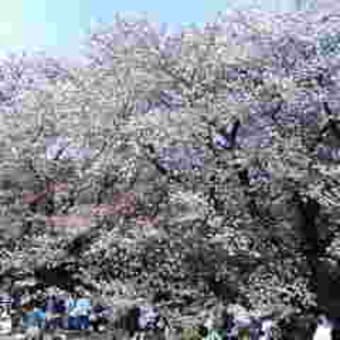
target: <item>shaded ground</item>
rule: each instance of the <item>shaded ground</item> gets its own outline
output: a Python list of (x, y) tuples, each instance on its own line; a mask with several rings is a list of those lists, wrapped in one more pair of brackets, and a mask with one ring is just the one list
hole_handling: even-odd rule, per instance
[[(107, 340), (112, 339), (112, 333), (109, 332), (100, 334), (96, 333), (82, 334), (78, 332), (64, 332), (59, 334), (66, 334), (67, 336), (67, 340), (95, 340)], [(0, 340), (14, 340), (19, 333), (16, 333), (12, 335), (0, 335)], [(44, 335), (44, 340), (50, 340), (51, 336), (47, 334)]]

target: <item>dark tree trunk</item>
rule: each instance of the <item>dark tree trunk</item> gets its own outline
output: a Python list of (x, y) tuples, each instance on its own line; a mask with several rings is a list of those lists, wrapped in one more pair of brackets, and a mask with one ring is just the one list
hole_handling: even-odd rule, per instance
[[(301, 249), (306, 259), (310, 272), (310, 290), (317, 295), (317, 303), (318, 309), (322, 309), (326, 311), (331, 315), (336, 316), (335, 314), (340, 312), (340, 295), (337, 288), (339, 285), (339, 277), (335, 277), (331, 274), (329, 266), (320, 259), (325, 255), (328, 242), (322, 242), (322, 236), (317, 221), (320, 217), (320, 206), (318, 202), (308, 197), (305, 202), (296, 191), (293, 195), (293, 200), (296, 205), (298, 216), (296, 223), (297, 229), (300, 235), (301, 241)], [(324, 224), (321, 228), (328, 228), (328, 224)]]

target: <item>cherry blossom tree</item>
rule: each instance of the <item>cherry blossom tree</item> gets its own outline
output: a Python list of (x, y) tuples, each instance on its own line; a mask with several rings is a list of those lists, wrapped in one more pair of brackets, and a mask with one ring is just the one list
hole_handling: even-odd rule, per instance
[[(78, 271), (88, 271), (92, 282), (106, 280), (119, 291), (123, 285), (131, 299), (137, 290), (151, 296), (168, 285), (171, 298), (186, 306), (220, 300), (225, 304), (242, 304), (254, 312), (287, 314), (291, 310), (304, 312), (320, 306), (336, 314), (336, 303), (322, 292), (336, 288), (338, 266), (339, 192), (338, 174), (336, 161), (318, 158), (319, 147), (338, 147), (339, 133), (337, 91), (338, 57), (319, 54), (321, 36), (339, 27), (336, 13), (318, 12), (281, 14), (250, 11), (217, 16), (216, 21), (200, 29), (192, 27), (173, 37), (168, 37), (146, 19), (128, 21), (118, 16), (112, 27), (93, 33), (89, 38), (91, 62), (87, 68), (73, 67), (60, 80), (50, 76), (44, 88), (24, 92), (23, 107), (15, 115), (4, 116), (1, 131), (9, 161), (3, 163), (3, 167), (18, 175), (21, 181), (10, 180), (19, 188), (32, 184), (42, 188), (50, 180), (69, 181), (69, 193), (59, 200), (51, 194), (47, 206), (11, 204), (12, 215), (24, 210), (22, 221), (26, 227), (19, 240), (36, 233), (38, 217), (89, 212), (90, 208), (84, 201), (103, 207), (118, 192), (135, 192), (135, 209), (124, 216), (100, 216), (79, 236), (59, 240), (37, 271), (53, 258), (60, 268), (71, 258), (75, 267), (84, 259)], [(73, 146), (89, 148), (94, 151), (92, 157), (71, 162), (57, 152), (51, 160), (45, 160), (45, 139), (49, 136), (67, 136)], [(204, 161), (201, 167), (166, 168), (159, 158), (162, 148), (203, 149)], [(138, 102), (159, 103), (162, 93), (172, 93), (180, 97), (180, 105), (173, 105), (165, 100), (162, 107), (149, 105), (147, 113), (139, 109)], [(146, 215), (158, 219), (157, 225), (150, 223), (143, 228), (137, 227)], [(255, 174), (262, 174), (265, 180), (256, 180)], [(42, 254), (37, 249), (34, 258)]]

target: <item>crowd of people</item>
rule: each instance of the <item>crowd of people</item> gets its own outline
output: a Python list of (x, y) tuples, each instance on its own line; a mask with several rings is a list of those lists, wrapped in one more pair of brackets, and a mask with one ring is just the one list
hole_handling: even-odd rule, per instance
[(90, 297), (80, 292), (60, 295), (48, 295), (38, 291), (34, 296), (27, 294), (10, 296), (8, 295), (2, 295), (0, 299), (0, 318), (1, 322), (0, 331), (1, 334), (11, 334), (14, 329), (27, 334), (49, 332), (49, 331), (66, 330), (90, 331), (100, 332), (104, 330), (110, 316), (112, 309), (99, 303), (93, 303)]
[[(104, 333), (112, 328), (112, 340), (138, 339), (169, 340), (269, 340), (273, 339), (273, 326), (285, 329), (293, 324), (297, 327), (279, 338), (286, 339), (338, 340), (335, 330), (340, 328), (334, 320), (325, 316), (321, 316), (318, 321), (306, 319), (302, 328), (298, 326), (299, 322), (297, 320), (283, 324), (274, 320), (275, 316), (257, 317), (237, 312), (231, 312), (220, 306), (212, 309), (202, 322), (198, 322), (195, 327), (189, 327), (173, 330), (166, 317), (162, 316), (159, 307), (149, 306), (131, 306), (124, 313), (120, 314), (110, 306), (106, 306), (98, 300), (93, 299), (84, 292), (79, 291), (75, 293), (55, 294), (49, 294), (39, 291), (33, 296), (28, 294), (16, 295), (0, 295), (0, 334), (23, 334), (23, 339), (38, 340), (44, 339), (44, 333), (50, 333), (60, 337), (64, 330), (70, 331), (74, 330), (86, 335), (97, 333)], [(171, 334), (177, 334), (173, 338)]]

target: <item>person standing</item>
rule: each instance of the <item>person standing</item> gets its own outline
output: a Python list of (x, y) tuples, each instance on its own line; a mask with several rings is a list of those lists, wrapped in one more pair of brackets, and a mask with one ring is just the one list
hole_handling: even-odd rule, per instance
[(340, 340), (340, 318), (338, 317), (334, 317), (330, 320), (332, 320), (332, 326), (333, 324), (332, 331), (332, 335), (331, 333), (332, 339), (333, 340)]
[(30, 302), (23, 306), (23, 310), (24, 314), (21, 321), (21, 325), (25, 332), (25, 339), (30, 340), (41, 340), (43, 337), (43, 329), (45, 326), (45, 322), (46, 316), (44, 312), (43, 312), (41, 308), (34, 308), (34, 302)]
[(207, 319), (204, 324), (204, 327), (209, 331), (211, 331), (213, 329), (214, 323), (214, 315), (212, 311), (211, 311), (208, 318)]
[(6, 306), (1, 305), (0, 308), (0, 334), (6, 335), (4, 334), (10, 334), (12, 330), (12, 323), (10, 314), (7, 309)]
[(191, 328), (184, 328), (180, 338), (182, 340), (202, 340), (203, 338), (202, 334), (200, 334), (200, 332), (198, 328), (193, 327)]
[(248, 328), (241, 328), (240, 330), (239, 328), (238, 335), (238, 340), (250, 340), (250, 333)]
[(259, 336), (259, 340), (270, 340), (271, 338), (272, 329), (273, 323), (272, 319), (268, 318), (266, 318), (262, 320), (261, 324), (261, 328)]
[(79, 329), (77, 316), (76, 309), (76, 297), (74, 293), (70, 293), (72, 294), (69, 294), (67, 299), (66, 302), (67, 325), (67, 328), (72, 329)]
[(158, 309), (154, 307), (150, 307), (148, 306), (146, 307), (139, 307), (139, 312), (138, 325), (140, 330), (154, 330), (160, 318), (160, 314)]
[(240, 339), (245, 340), (250, 338), (250, 330), (252, 327), (252, 319), (249, 315), (245, 314), (241, 314), (234, 316), (233, 327), (231, 330), (231, 335), (236, 336)]
[(332, 332), (332, 326), (330, 322), (328, 320), (325, 315), (320, 315), (318, 323), (317, 328), (313, 336), (313, 340), (332, 340), (331, 334)]
[(165, 316), (163, 315), (161, 315), (158, 321), (157, 320), (155, 335), (157, 338), (158, 339), (166, 340), (170, 338), (171, 336), (171, 326), (169, 322)]
[(92, 327), (94, 331), (99, 333), (102, 332), (107, 325), (109, 316), (112, 314), (112, 310), (110, 307), (104, 306), (99, 302), (98, 301), (94, 307), (93, 306), (92, 312), (90, 316), (90, 320)]
[(55, 295), (49, 295), (46, 300), (44, 309), (46, 313), (46, 320), (47, 318), (46, 324), (46, 328), (49, 329), (56, 329), (58, 325), (58, 317), (56, 309), (56, 305), (57, 303), (56, 299), (57, 299)]
[(205, 329), (206, 334), (205, 334), (203, 339), (206, 340), (223, 340), (223, 335), (219, 333), (223, 332), (216, 328), (217, 327), (220, 321), (220, 316), (218, 308), (214, 308), (210, 313), (208, 318), (204, 324), (203, 326)]
[(84, 296), (85, 294), (78, 293), (77, 299), (76, 302), (76, 308), (75, 306), (77, 318), (78, 319), (77, 323), (80, 330), (86, 330), (89, 328), (90, 324), (89, 317), (92, 309), (91, 302), (90, 298), (88, 296)]
[(12, 330), (12, 320), (11, 316), (12, 310), (11, 311), (12, 300), (11, 296), (7, 295), (0, 295), (0, 334), (10, 334)]
[(140, 328), (141, 330), (140, 323), (140, 309), (139, 307), (134, 305), (130, 308), (125, 316), (123, 316), (122, 321), (123, 325), (123, 329), (126, 329), (128, 332), (130, 337), (132, 337), (139, 333)]
[(203, 340), (223, 340), (224, 336), (223, 337), (222, 331), (216, 329), (212, 329), (210, 331), (209, 329), (207, 336), (203, 338), (205, 339)]
[(56, 315), (55, 322), (57, 327), (61, 329), (63, 329), (65, 325), (64, 319), (65, 321), (66, 307), (65, 296), (63, 296), (59, 295), (56, 299), (56, 303), (55, 308)]

